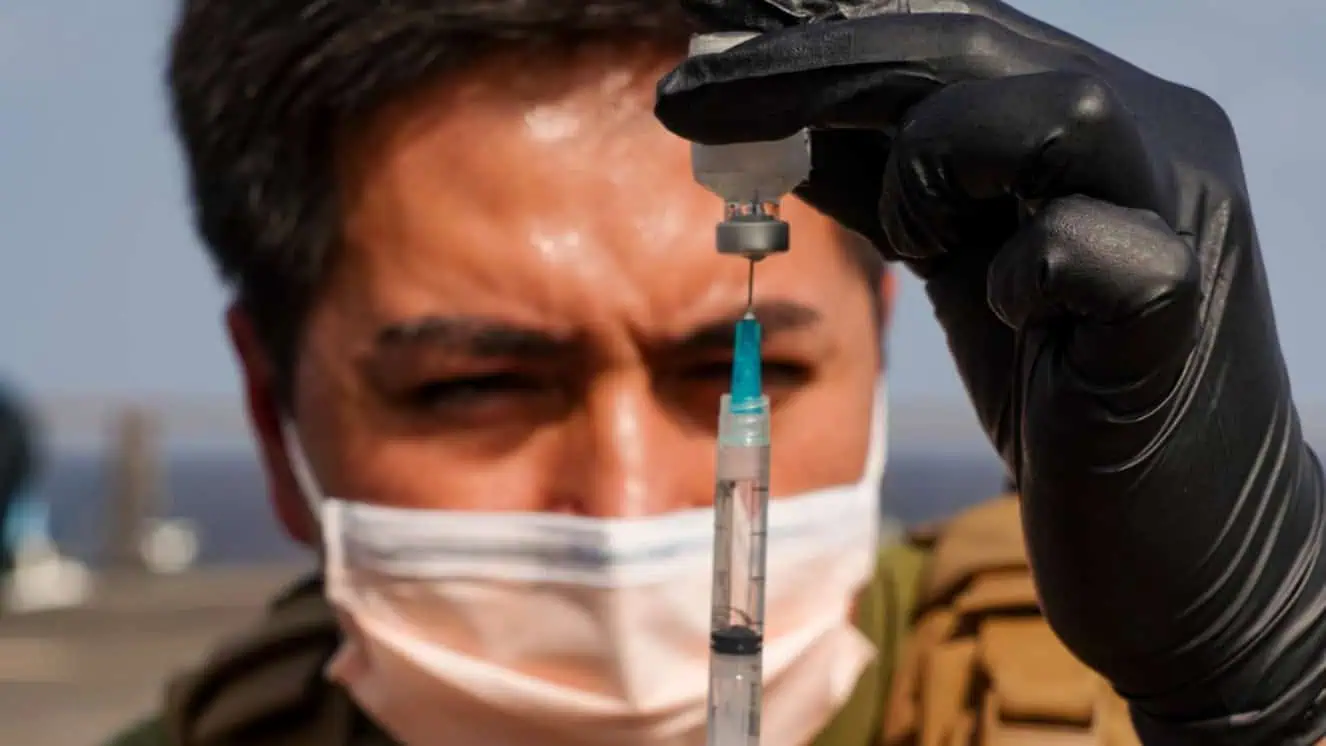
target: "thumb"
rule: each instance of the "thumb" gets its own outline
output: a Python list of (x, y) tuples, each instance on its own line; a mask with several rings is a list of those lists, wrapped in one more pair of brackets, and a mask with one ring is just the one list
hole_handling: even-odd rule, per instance
[(1195, 252), (1154, 213), (1076, 196), (1050, 201), (1021, 228), (994, 257), (987, 276), (987, 296), (991, 309), (1007, 324), (1018, 331), (1039, 325), (1061, 340), (1066, 360), (1078, 378), (1088, 386), (1114, 389), (1140, 386), (1169, 388), (1174, 376), (1155, 374), (1178, 371), (1188, 354), (1199, 310), (1199, 274)]

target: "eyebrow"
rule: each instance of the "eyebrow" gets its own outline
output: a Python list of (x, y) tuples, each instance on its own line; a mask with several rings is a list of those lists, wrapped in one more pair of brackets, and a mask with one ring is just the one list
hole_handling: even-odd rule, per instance
[(377, 335), (378, 348), (387, 349), (426, 345), (474, 357), (511, 357), (544, 358), (567, 353), (574, 346), (572, 342), (547, 332), (480, 317), (460, 316), (441, 317), (430, 316), (410, 321), (386, 326)]
[[(387, 350), (418, 345), (426, 345), (473, 357), (553, 358), (573, 352), (579, 345), (576, 341), (544, 331), (480, 317), (464, 316), (430, 316), (383, 327), (377, 335), (377, 347)], [(666, 346), (682, 351), (699, 351), (730, 348), (735, 340), (735, 326), (747, 310), (742, 306), (723, 316), (706, 322), (666, 342)], [(788, 301), (756, 302), (751, 309), (760, 323), (764, 337), (812, 326), (821, 321), (822, 315), (810, 306)]]

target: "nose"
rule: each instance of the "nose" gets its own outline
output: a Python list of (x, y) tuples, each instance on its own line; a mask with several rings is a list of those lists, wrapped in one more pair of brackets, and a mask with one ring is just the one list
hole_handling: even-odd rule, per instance
[(596, 384), (586, 397), (584, 407), (567, 426), (558, 456), (549, 510), (605, 518), (653, 515), (709, 504), (710, 498), (703, 475), (713, 471), (702, 468), (703, 448), (667, 410), (654, 393), (646, 374), (624, 375)]

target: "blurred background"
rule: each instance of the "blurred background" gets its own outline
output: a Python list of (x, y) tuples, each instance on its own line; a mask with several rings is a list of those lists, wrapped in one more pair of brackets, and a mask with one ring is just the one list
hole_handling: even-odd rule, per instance
[[(161, 675), (204, 651), (206, 642), (250, 617), (271, 591), (308, 564), (308, 559), (282, 539), (268, 512), (238, 399), (237, 380), (219, 318), (225, 298), (191, 230), (177, 155), (162, 96), (163, 47), (175, 5), (167, 0), (5, 0), (0, 5), (0, 319), (0, 383), (34, 425), (40, 466), (6, 529), (20, 551), (0, 605), (0, 744), (91, 744), (154, 704)], [(1099, 44), (1152, 71), (1211, 93), (1229, 110), (1239, 132), (1292, 380), (1312, 438), (1326, 427), (1326, 351), (1320, 341), (1320, 286), (1326, 265), (1312, 221), (1320, 212), (1318, 175), (1326, 169), (1326, 139), (1317, 134), (1326, 108), (1326, 9), (1310, 0), (1281, 0), (1274, 13), (1235, 0), (1023, 0), (1013, 4)], [(941, 516), (1000, 489), (1001, 471), (976, 429), (923, 295), (908, 278), (891, 338), (892, 448), (885, 507), (911, 523)]]

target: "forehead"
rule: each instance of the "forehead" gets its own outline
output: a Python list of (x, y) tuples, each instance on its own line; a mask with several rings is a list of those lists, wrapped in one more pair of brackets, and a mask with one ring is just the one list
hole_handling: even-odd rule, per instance
[[(418, 92), (387, 107), (345, 148), (341, 172), (351, 272), (378, 314), (391, 317), (454, 311), (498, 314), (519, 321), (572, 324), (610, 312), (644, 323), (688, 323), (690, 315), (708, 313), (745, 295), (746, 263), (713, 252), (713, 230), (723, 208), (717, 198), (693, 182), (687, 144), (664, 130), (652, 115), (655, 82), (675, 59), (618, 54), (544, 72), (497, 61), (461, 79)], [(830, 221), (790, 199), (784, 209), (793, 231), (793, 251), (760, 264), (756, 291), (812, 304), (829, 304), (852, 273)]]

